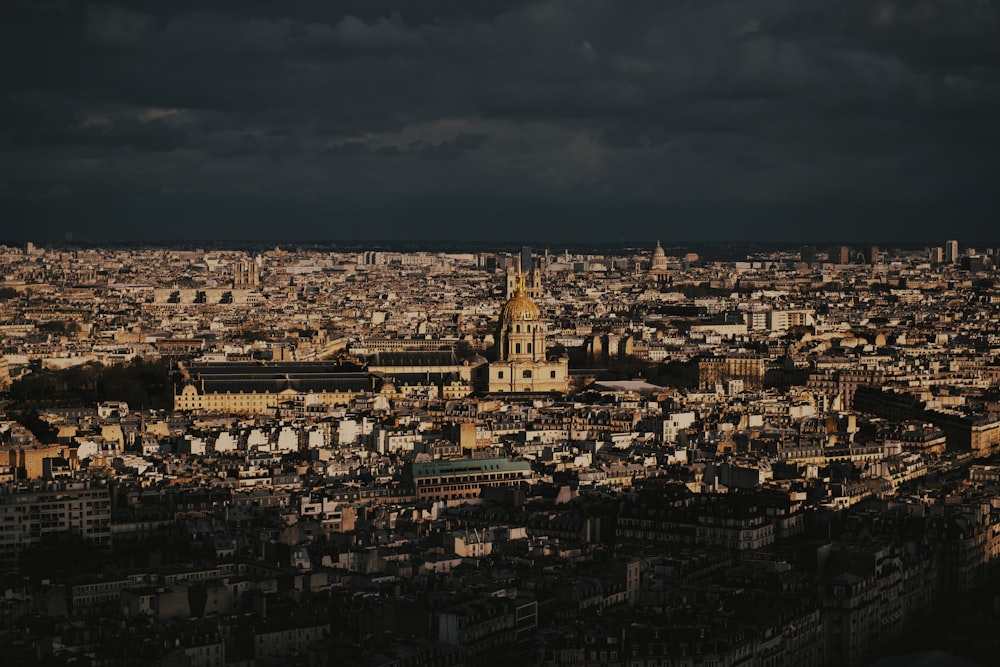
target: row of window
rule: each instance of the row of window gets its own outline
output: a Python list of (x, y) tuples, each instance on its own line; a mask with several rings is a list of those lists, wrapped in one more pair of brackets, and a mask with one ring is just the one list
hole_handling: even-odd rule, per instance
[[(534, 376), (532, 370), (526, 369), (522, 371), (522, 379), (530, 379)], [(501, 370), (497, 375), (498, 379), (505, 379), (505, 372)], [(556, 379), (557, 373), (554, 369), (550, 373), (550, 379)]]

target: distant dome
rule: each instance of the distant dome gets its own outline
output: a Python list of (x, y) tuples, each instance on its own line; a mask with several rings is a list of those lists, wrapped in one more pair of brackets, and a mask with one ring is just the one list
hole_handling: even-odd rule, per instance
[(652, 255), (651, 265), (651, 269), (655, 271), (664, 271), (667, 267), (667, 259), (664, 251), (658, 240)]

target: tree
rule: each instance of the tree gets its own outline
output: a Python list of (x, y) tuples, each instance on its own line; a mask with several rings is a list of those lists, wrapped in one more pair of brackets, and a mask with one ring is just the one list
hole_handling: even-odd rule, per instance
[(42, 369), (18, 379), (12, 385), (9, 392), (10, 410), (23, 412), (42, 407), (92, 405), (102, 401), (123, 401), (132, 406), (168, 407), (169, 362), (165, 360), (152, 360), (137, 359), (126, 365), (106, 366), (99, 364), (88, 364), (61, 370)]
[(38, 324), (36, 328), (40, 331), (52, 333), (60, 335), (65, 335), (77, 332), (77, 327), (75, 323), (56, 320), (52, 320)]

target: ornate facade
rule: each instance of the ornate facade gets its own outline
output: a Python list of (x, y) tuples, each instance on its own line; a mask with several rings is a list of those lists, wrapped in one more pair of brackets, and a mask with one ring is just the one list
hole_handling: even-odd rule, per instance
[(518, 288), (518, 282), (523, 279), (524, 285), (524, 291), (527, 296), (532, 299), (539, 299), (543, 296), (544, 290), (542, 284), (542, 277), (543, 271), (541, 267), (533, 267), (527, 274), (523, 275), (520, 266), (516, 267), (509, 267), (506, 271), (506, 284), (505, 295), (508, 300), (514, 297)]
[(488, 392), (565, 392), (568, 388), (568, 359), (564, 357), (550, 361), (546, 357), (547, 338), (544, 323), (541, 319), (539, 309), (528, 295), (524, 275), (519, 271), (517, 276), (513, 295), (502, 308), (495, 337), (497, 361), (490, 363), (488, 370)]

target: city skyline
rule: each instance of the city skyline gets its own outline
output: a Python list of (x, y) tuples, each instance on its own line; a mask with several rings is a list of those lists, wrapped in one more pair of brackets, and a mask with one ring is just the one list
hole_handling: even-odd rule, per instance
[(811, 244), (834, 238), (881, 243), (893, 238), (997, 240), (994, 175), (1000, 166), (1000, 88), (996, 36), (1000, 13), (995, 3), (929, 3), (913, 9), (890, 3), (714, 2), (683, 6), (642, 3), (623, 10), (609, 2), (462, 3), (460, 7), (385, 2), (303, 3), (279, 10), (268, 4), (142, 2), (128, 5), (25, 2), (5, 4), (0, 19), (10, 67), (0, 83), (0, 197), (10, 241), (83, 239), (129, 241), (285, 238), (319, 240), (430, 239), (616, 242), (625, 237), (677, 241), (789, 239)]
[(10, 241), (0, 238), (0, 246), (24, 246), (31, 253), (37, 251), (94, 251), (192, 250), (200, 252), (247, 252), (263, 263), (265, 257), (281, 253), (382, 254), (388, 256), (419, 256), (465, 254), (523, 257), (527, 251), (536, 257), (557, 260), (564, 256), (623, 258), (645, 255), (658, 246), (671, 256), (689, 263), (708, 263), (739, 260), (749, 257), (779, 257), (797, 260), (811, 266), (846, 264), (890, 264), (922, 258), (933, 266), (957, 264), (964, 258), (985, 259), (994, 263), (1000, 251), (991, 241), (957, 239), (901, 242), (897, 241), (864, 242), (837, 240), (810, 242), (787, 240), (780, 242), (758, 241), (701, 241), (664, 243), (659, 239), (628, 239), (617, 242), (555, 242), (527, 240), (472, 241), (456, 239), (441, 241), (430, 239), (367, 239), (334, 241), (298, 239), (251, 239), (236, 241), (221, 239), (190, 240), (110, 241), (98, 239), (81, 239)]
[(923, 656), (947, 664), (991, 665), (1000, 652), (1000, 361), (1000, 251), (956, 238), (908, 251), (891, 245), (646, 244), (632, 249), (548, 251), (544, 245), (460, 249), (458, 244), (228, 244), (0, 245), (0, 582), (0, 651), (13, 663), (140, 665), (454, 666), (499, 664), (645, 667), (699, 663), (865, 667)]

